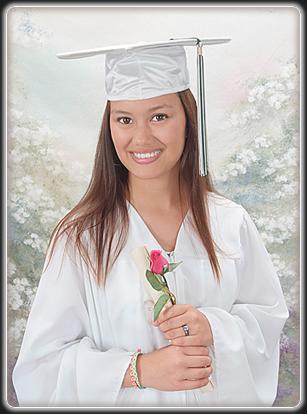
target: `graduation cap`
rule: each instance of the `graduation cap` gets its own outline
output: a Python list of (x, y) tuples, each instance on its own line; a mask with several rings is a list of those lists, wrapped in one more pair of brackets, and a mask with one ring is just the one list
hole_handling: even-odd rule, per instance
[(189, 77), (184, 46), (196, 46), (197, 74), (197, 98), (198, 120), (199, 162), (199, 172), (201, 176), (206, 176), (208, 172), (206, 119), (205, 102), (205, 83), (203, 47), (229, 42), (232, 39), (222, 38), (201, 39), (194, 37), (189, 38), (173, 38), (166, 41), (150, 42), (142, 42), (134, 44), (106, 47), (56, 54), (59, 59), (76, 59), (90, 57), (105, 54), (105, 82), (107, 99), (111, 101), (120, 100), (132, 100), (145, 99), (185, 90), (189, 88)]

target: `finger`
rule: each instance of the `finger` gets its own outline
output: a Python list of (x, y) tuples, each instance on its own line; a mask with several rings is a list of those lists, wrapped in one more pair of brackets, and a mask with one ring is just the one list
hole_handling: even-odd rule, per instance
[(185, 380), (180, 382), (180, 390), (188, 390), (200, 388), (205, 386), (209, 383), (209, 379), (207, 378), (203, 378), (205, 379), (197, 380)]
[(164, 337), (169, 340), (177, 338), (185, 335), (183, 330), (181, 326), (180, 328), (171, 329), (165, 332), (164, 333)]
[(189, 368), (186, 372), (184, 380), (198, 380), (207, 378), (211, 375), (212, 371), (212, 367), (210, 366), (206, 368)]
[(161, 313), (159, 317), (153, 324), (157, 326), (168, 319), (174, 317), (181, 315), (186, 312), (186, 311), (192, 307), (192, 305), (184, 304), (176, 304), (172, 306), (171, 306)]
[(183, 353), (188, 356), (207, 356), (209, 355), (209, 351), (208, 347), (204, 346), (187, 346), (182, 348)]
[(209, 356), (188, 356), (185, 361), (187, 368), (208, 368), (211, 364), (211, 357)]
[(172, 345), (181, 346), (185, 347), (188, 346), (201, 346), (203, 345), (199, 342), (202, 340), (200, 340), (198, 335), (190, 335), (188, 336), (184, 336), (169, 340)]
[(179, 328), (180, 328), (183, 334), (184, 334), (182, 327), (185, 323), (188, 323), (186, 314), (185, 313), (179, 316), (173, 317), (165, 321), (158, 325), (158, 326), (161, 331), (162, 332), (166, 332), (172, 329)]

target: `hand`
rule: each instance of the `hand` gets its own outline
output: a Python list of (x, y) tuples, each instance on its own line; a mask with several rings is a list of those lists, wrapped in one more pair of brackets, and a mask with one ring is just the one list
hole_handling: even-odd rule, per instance
[[(212, 331), (208, 320), (205, 315), (191, 305), (185, 304), (175, 304), (161, 313), (157, 321), (153, 322), (153, 325), (158, 327), (164, 335), (164, 337), (170, 341), (172, 345), (183, 346), (210, 346), (213, 342)], [(187, 324), (189, 328), (189, 335), (186, 336), (181, 326)]]
[(137, 360), (137, 370), (140, 381), (143, 386), (153, 388), (164, 391), (174, 391), (195, 389), (207, 385), (209, 381), (209, 377), (212, 372), (211, 361), (209, 354), (208, 348), (203, 346), (183, 347), (170, 345), (148, 353), (139, 356)]

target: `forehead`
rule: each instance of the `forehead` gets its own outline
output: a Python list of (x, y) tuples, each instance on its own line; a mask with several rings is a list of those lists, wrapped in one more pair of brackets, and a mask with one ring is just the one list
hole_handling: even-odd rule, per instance
[(111, 101), (110, 103), (111, 111), (116, 111), (121, 110), (131, 112), (146, 112), (155, 108), (162, 107), (167, 107), (176, 109), (181, 107), (181, 102), (179, 97), (176, 92), (175, 93), (167, 94), (157, 97), (139, 100), (133, 100)]

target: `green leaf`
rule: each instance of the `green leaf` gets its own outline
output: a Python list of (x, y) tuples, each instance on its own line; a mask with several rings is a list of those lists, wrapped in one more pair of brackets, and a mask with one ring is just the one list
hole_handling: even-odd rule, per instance
[(162, 285), (165, 286), (167, 286), (167, 284), (164, 277), (160, 274), (158, 274), (154, 273), (154, 274)]
[(169, 266), (168, 272), (170, 272), (177, 268), (182, 262), (183, 261), (176, 263), (170, 263)]
[(154, 308), (154, 319), (155, 321), (158, 317), (160, 313), (164, 306), (170, 298), (169, 295), (165, 294), (163, 294), (158, 300), (155, 305)]
[(164, 285), (163, 285), (155, 274), (148, 270), (146, 270), (146, 275), (147, 279), (151, 285), (155, 290), (160, 291), (163, 289)]

